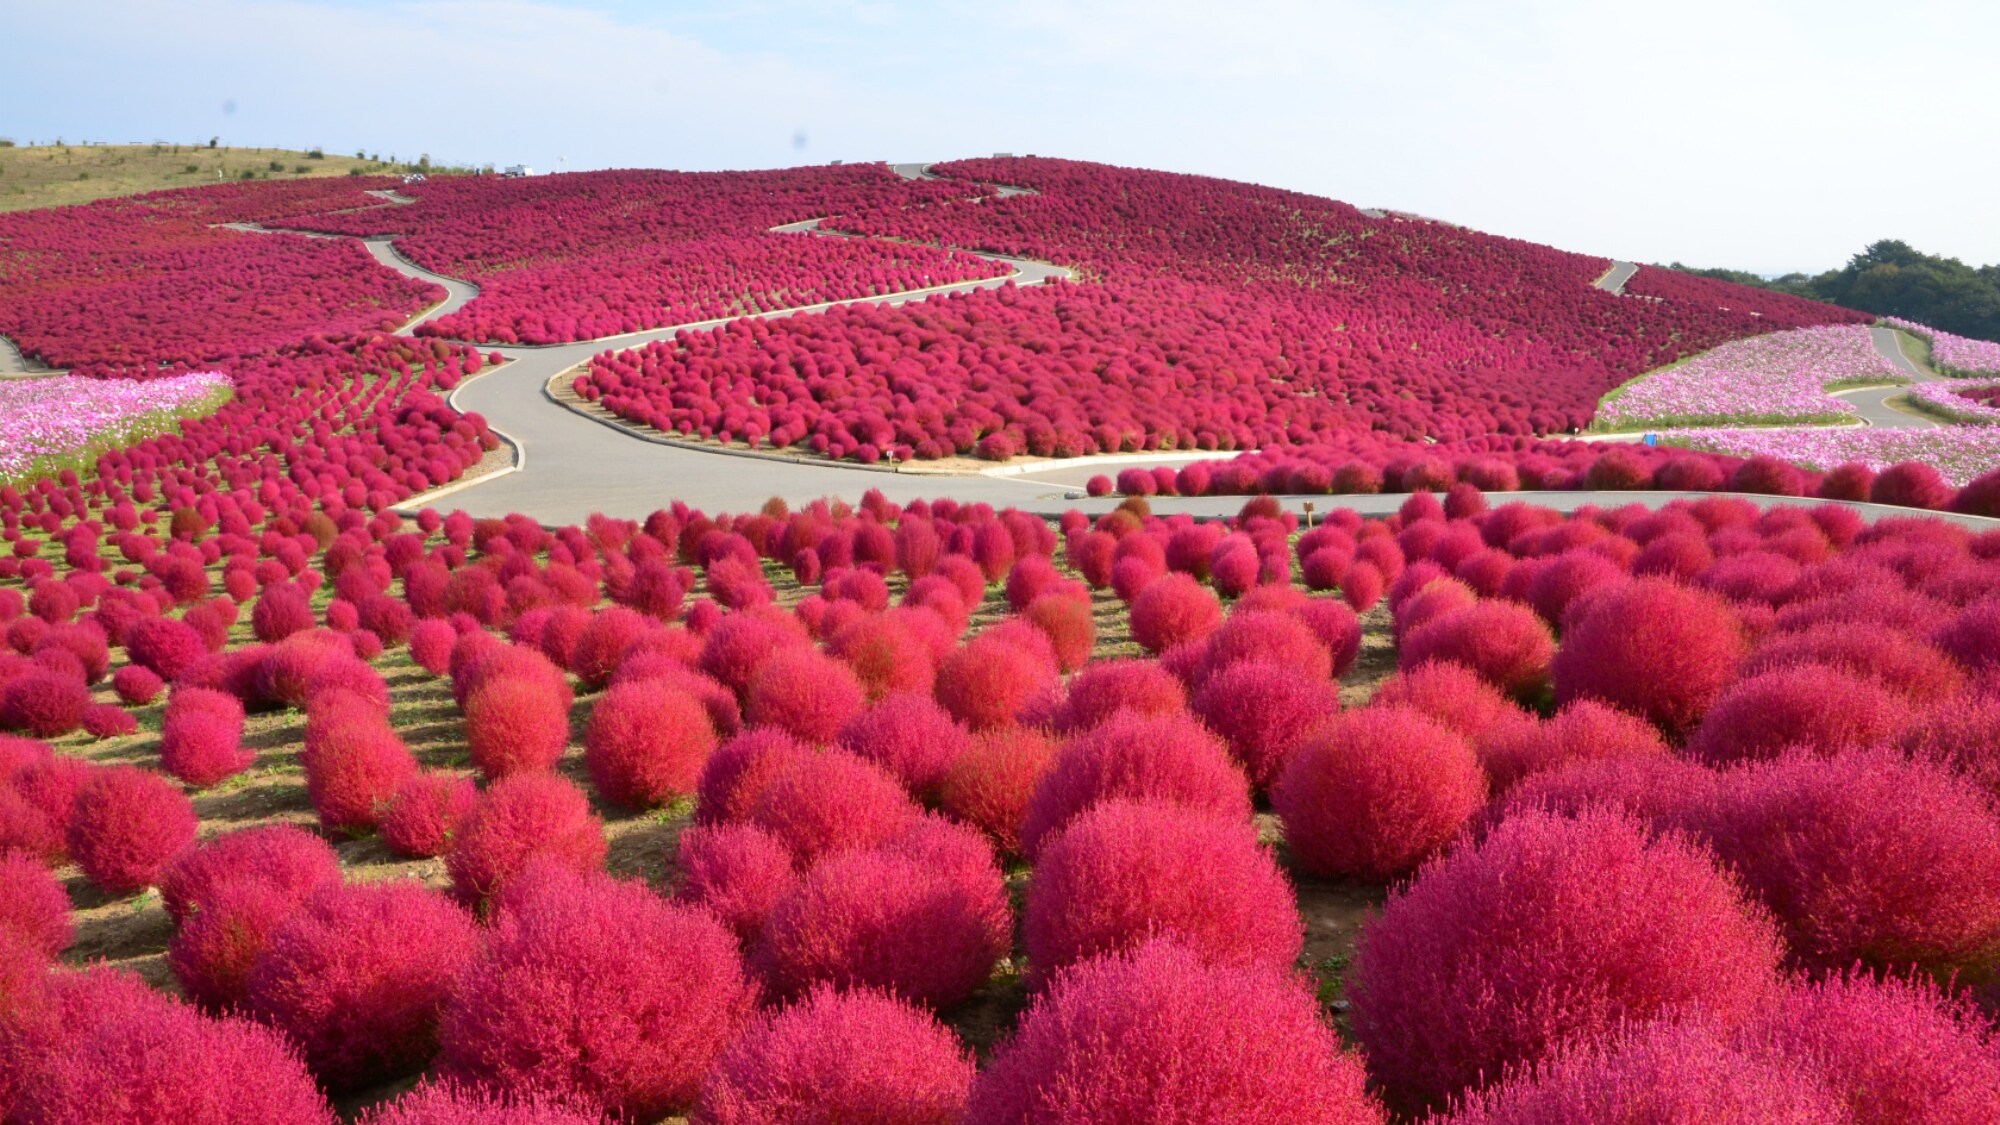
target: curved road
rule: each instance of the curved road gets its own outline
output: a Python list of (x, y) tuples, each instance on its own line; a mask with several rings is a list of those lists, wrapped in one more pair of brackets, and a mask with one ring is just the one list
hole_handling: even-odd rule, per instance
[[(581, 524), (592, 512), (639, 520), (677, 498), (709, 511), (749, 511), (775, 496), (796, 504), (829, 495), (855, 500), (865, 489), (878, 489), (894, 503), (945, 496), (1053, 516), (1073, 507), (1095, 514), (1116, 507), (1119, 497), (1084, 498), (1082, 484), (1095, 473), (1117, 471), (1101, 462), (1056, 464), (1011, 475), (897, 472), (839, 463), (698, 449), (642, 439), (616, 425), (558, 404), (547, 388), (552, 379), (603, 351), (671, 338), (677, 331), (716, 328), (737, 318), (719, 319), (608, 338), (546, 347), (486, 347), (510, 361), (462, 385), (450, 398), (455, 408), (479, 413), (517, 448), (516, 468), (412, 498), (402, 509), (411, 510), (445, 499), (479, 517), (521, 512), (547, 524)], [(1016, 276), (758, 314), (764, 320), (857, 303), (897, 305), (945, 292), (1040, 282), (1070, 273), (1060, 266), (993, 255), (980, 256), (1012, 266)], [(1492, 504), (1520, 500), (1563, 511), (1638, 503), (1652, 508), (1689, 495), (1680, 492), (1560, 492), (1489, 493)], [(446, 302), (412, 320), (401, 332), (461, 307), (477, 293), (475, 286), (418, 268), (382, 240), (369, 240), (369, 253), (393, 270), (441, 285), (452, 294)], [(1366, 515), (1393, 513), (1408, 497), (1402, 493), (1369, 495), (1276, 497), (1289, 510), (1348, 508)], [(1210, 517), (1234, 515), (1247, 497), (1152, 497), (1154, 510)], [(1808, 498), (1748, 496), (1763, 507), (1828, 503)], [(1847, 503), (1870, 519), (1905, 513), (1909, 510), (1879, 505)], [(838, 238), (811, 219), (775, 230)], [(1941, 518), (1984, 529), (2000, 521), (1945, 514)], [(924, 165), (897, 165), (907, 179), (923, 174)]]
[(0, 375), (23, 375), (33, 373), (21, 351), (9, 338), (0, 335)]
[[(1839, 392), (1834, 394), (1855, 406), (1860, 416), (1871, 426), (1890, 428), (1936, 428), (1940, 422), (1926, 416), (1897, 409), (1888, 404), (1888, 400), (1904, 394), (1907, 388), (1900, 386), (1890, 386)], [(1916, 383), (1931, 382), (1936, 378), (1919, 367), (1901, 350), (1898, 331), (1885, 326), (1871, 326), (1871, 337), (1876, 349), (1892, 366)]]
[(1620, 296), (1624, 296), (1624, 287), (1639, 270), (1638, 264), (1614, 260), (1607, 272), (1594, 283), (1595, 287)]

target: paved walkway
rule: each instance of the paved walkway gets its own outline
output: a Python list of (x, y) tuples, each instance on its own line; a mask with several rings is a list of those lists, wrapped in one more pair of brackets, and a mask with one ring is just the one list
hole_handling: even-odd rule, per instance
[(1631, 262), (1613, 261), (1609, 270), (1595, 283), (1595, 287), (1620, 296), (1624, 296), (1624, 287), (1638, 271), (1638, 265)]
[[(464, 384), (450, 397), (454, 408), (479, 413), (518, 450), (515, 468), (411, 499), (406, 510), (439, 502), (483, 517), (523, 512), (546, 524), (581, 524), (592, 512), (638, 520), (678, 499), (712, 512), (753, 510), (775, 495), (795, 505), (828, 495), (856, 502), (864, 491), (877, 488), (892, 502), (945, 497), (1054, 516), (1073, 507), (1093, 514), (1114, 508), (1120, 499), (1082, 497), (1083, 482), (1096, 473), (1118, 471), (1105, 463), (1054, 465), (1013, 475), (907, 472), (791, 456), (690, 448), (636, 437), (615, 424), (571, 409), (553, 399), (547, 386), (557, 376), (607, 350), (631, 348), (687, 330), (713, 329), (738, 318), (719, 319), (564, 345), (493, 348), (509, 362)], [(1071, 273), (1058, 265), (982, 254), (1012, 267), (1015, 276), (758, 314), (764, 320), (859, 303), (898, 305), (944, 292), (1038, 283)], [(1562, 511), (1637, 503), (1653, 508), (1691, 494), (1659, 492), (1561, 492), (1489, 493), (1491, 504), (1520, 500)], [(455, 311), (477, 294), (476, 286), (424, 270), (395, 252), (386, 240), (368, 240), (369, 253), (388, 268), (444, 286), (452, 296), (401, 330)], [(1402, 505), (1407, 494), (1277, 497), (1288, 510), (1348, 508), (1366, 514), (1389, 514)], [(1220, 518), (1238, 512), (1247, 497), (1151, 497), (1154, 511)], [(1764, 507), (1818, 504), (1823, 500), (1750, 495), (1745, 498)], [(773, 228), (778, 232), (844, 237), (818, 229), (819, 219)], [(1870, 518), (1911, 513), (1905, 508), (1847, 503)], [(1946, 514), (1945, 519), (1984, 529), (2000, 521)], [(893, 165), (906, 179), (924, 175), (925, 165)], [(1187, 454), (1162, 454), (1159, 464), (1185, 463)]]
[(4, 336), (0, 336), (0, 375), (17, 375), (30, 373), (30, 369), (21, 351), (11, 340)]

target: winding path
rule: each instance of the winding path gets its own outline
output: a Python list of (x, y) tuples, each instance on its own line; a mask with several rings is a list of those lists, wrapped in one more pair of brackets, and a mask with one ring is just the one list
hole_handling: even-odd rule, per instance
[[(1855, 406), (1857, 412), (1870, 426), (1888, 428), (1936, 428), (1941, 423), (1927, 416), (1895, 408), (1889, 404), (1889, 400), (1907, 393), (1904, 386), (1887, 386), (1835, 392), (1836, 396)], [(1871, 338), (1876, 350), (1895, 368), (1915, 383), (1932, 382), (1935, 377), (1918, 366), (1901, 350), (1898, 331), (1885, 326), (1871, 326)]]
[(1619, 296), (1623, 296), (1625, 286), (1638, 271), (1639, 266), (1634, 263), (1613, 260), (1607, 272), (1594, 283), (1595, 287)]
[[(1053, 516), (1073, 507), (1093, 514), (1115, 508), (1120, 498), (1085, 498), (1083, 485), (1112, 459), (1083, 459), (996, 473), (958, 474), (912, 471), (721, 448), (698, 448), (643, 434), (558, 402), (549, 387), (556, 378), (606, 350), (631, 348), (687, 330), (714, 329), (739, 318), (729, 317), (562, 345), (482, 347), (508, 361), (460, 386), (449, 399), (457, 410), (480, 413), (517, 451), (512, 468), (413, 497), (400, 508), (409, 512), (445, 499), (479, 517), (521, 512), (547, 524), (581, 524), (592, 512), (639, 520), (677, 498), (709, 511), (751, 511), (775, 495), (796, 504), (827, 495), (856, 500), (867, 489), (878, 489), (893, 503), (947, 496)], [(981, 253), (1014, 269), (1013, 276), (755, 314), (757, 319), (775, 319), (851, 304), (898, 305), (933, 295), (1074, 276), (1059, 265)], [(1561, 511), (1632, 504), (1657, 507), (1691, 493), (1557, 491), (1488, 494), (1492, 504), (1520, 500)], [(394, 271), (443, 286), (450, 297), (401, 328), (402, 333), (461, 308), (478, 293), (475, 285), (424, 270), (400, 255), (386, 239), (364, 240), (371, 256)], [(1349, 508), (1365, 515), (1394, 513), (1407, 498), (1406, 494), (1276, 497), (1289, 510)], [(1247, 497), (1151, 497), (1154, 511), (1212, 517), (1235, 515)], [(774, 233), (843, 238), (812, 219), (773, 228)], [(1869, 519), (1909, 513), (1905, 508), (1846, 502)], [(1809, 498), (1747, 496), (1765, 507), (1829, 503)], [(1997, 520), (1940, 513), (1941, 518), (1984, 529), (2000, 524)], [(905, 179), (929, 176), (927, 164), (892, 165)], [(1155, 460), (1121, 459), (1138, 465), (1186, 460), (1188, 455), (1164, 454)]]

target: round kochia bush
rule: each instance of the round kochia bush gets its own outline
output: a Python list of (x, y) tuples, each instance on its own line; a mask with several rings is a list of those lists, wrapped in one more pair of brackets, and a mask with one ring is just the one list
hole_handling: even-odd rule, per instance
[(1247, 821), (1226, 820), (1172, 805), (1116, 800), (1095, 805), (1044, 841), (1029, 890), (1023, 938), (1034, 978), (1044, 982), (1065, 967), (1098, 954), (1132, 949), (1154, 936), (1170, 937), (1214, 962), (1282, 967), (1298, 957), (1304, 935), (1291, 888)]
[(971, 737), (946, 711), (925, 694), (897, 693), (885, 696), (872, 707), (850, 719), (841, 729), (838, 742), (846, 749), (894, 774), (914, 795), (926, 798), (935, 797), (953, 763), (965, 752)]
[(155, 883), (166, 863), (195, 839), (197, 823), (193, 808), (186, 795), (157, 775), (127, 764), (95, 770), (77, 791), (67, 827), (67, 851), (94, 885), (111, 895), (129, 894)]
[(1341, 1052), (1333, 1030), (1321, 1021), (1317, 1002), (1295, 977), (1269, 966), (1214, 966), (1189, 950), (1162, 939), (1128, 953), (1093, 959), (1061, 974), (1029, 1007), (1015, 1036), (1004, 1043), (974, 1082), (966, 1125), (1032, 1125), (1040, 1122), (1087, 1121), (1104, 1125), (1380, 1125), (1383, 1112), (1365, 1090), (1361, 1064)]
[(1346, 714), (1315, 730), (1293, 756), (1272, 793), (1272, 805), (1284, 823), (1287, 844), (1299, 864), (1312, 873), (1384, 882), (1407, 873), (1431, 856), (1461, 830), (1487, 799), (1487, 780), (1470, 745), (1456, 733), (1407, 708), (1377, 706)]
[(1520, 1072), (1470, 1097), (1459, 1111), (1436, 1121), (1437, 1125), (1549, 1125), (1560, 1122), (1662, 1122), (1743, 1125), (1845, 1125), (1849, 1120), (1836, 1096), (1823, 1085), (1812, 1070), (1763, 1058), (1730, 1044), (1725, 1036), (1699, 1023), (1661, 1022), (1629, 1028), (1611, 1039), (1577, 1042), (1537, 1069)]
[(602, 1114), (566, 1105), (562, 1100), (539, 1094), (518, 1097), (501, 1094), (454, 1082), (428, 1081), (390, 1102), (381, 1103), (356, 1119), (361, 1125), (602, 1125)]
[(585, 730), (585, 761), (597, 791), (607, 799), (632, 808), (652, 808), (694, 791), (700, 772), (718, 742), (707, 711), (698, 699), (659, 679), (644, 679), (614, 685), (593, 705)]
[(1315, 727), (1333, 717), (1340, 709), (1337, 684), (1283, 664), (1258, 661), (1235, 662), (1207, 679), (1194, 697), (1194, 711), (1210, 729), (1221, 735), (1255, 787), (1265, 790), (1277, 780), (1297, 746)]
[(1059, 748), (1054, 764), (1035, 788), (1020, 832), (1025, 852), (1032, 860), (1042, 839), (1094, 804), (1117, 798), (1161, 802), (1212, 813), (1228, 819), (1247, 820), (1250, 814), (1248, 782), (1215, 736), (1186, 715), (1148, 716), (1123, 711), (1097, 727), (1067, 739)]
[(1788, 748), (1797, 747), (1824, 754), (1883, 744), (1913, 721), (1909, 704), (1878, 684), (1825, 665), (1808, 663), (1785, 667), (1741, 679), (1722, 692), (1687, 744), (1690, 755), (1717, 765), (1773, 758)]
[(1402, 666), (1416, 667), (1436, 660), (1462, 664), (1508, 694), (1528, 699), (1545, 688), (1555, 648), (1548, 626), (1527, 607), (1503, 601), (1482, 600), (1470, 606), (1445, 613), (1408, 633), (1401, 641)]
[(1009, 944), (1013, 921), (1002, 877), (986, 840), (972, 829), (928, 817), (899, 838), (876, 848), (852, 851), (822, 859), (776, 906), (767, 920), (757, 958), (774, 993), (795, 996), (817, 984), (882, 988), (917, 1003), (944, 1010), (964, 1000), (985, 982)]
[(284, 1035), (241, 1018), (210, 1019), (189, 1006), (160, 997), (154, 1002), (121, 1004), (114, 1014), (91, 1011), (59, 1032), (64, 1041), (40, 1062), (9, 1119), (41, 1125), (233, 1125), (245, 1122), (283, 1122), (301, 1125), (334, 1125), (337, 1119)]
[(230, 882), (252, 881), (270, 884), (292, 902), (301, 901), (326, 884), (340, 881), (339, 857), (326, 841), (301, 827), (279, 824), (244, 829), (220, 835), (180, 854), (164, 869), (158, 884), (164, 909), (177, 923), (206, 906), (215, 889)]
[(1855, 1125), (1952, 1125), (2000, 1120), (2000, 1053), (1989, 1021), (1969, 1004), (1949, 999), (1931, 984), (1852, 973), (1794, 987), (1760, 1019), (1745, 1029), (1745, 1040), (1783, 1066), (1820, 1079), (1845, 1103)]
[(273, 933), (267, 950), (255, 960), (247, 982), (247, 1008), (255, 1017), (284, 1031), (300, 1048), (310, 1069), (332, 1090), (350, 1090), (382, 1082), (422, 1067), (435, 1051), (438, 1014), (462, 970), (479, 948), (479, 933), (472, 918), (440, 894), (408, 881), (369, 885), (329, 887), (315, 895)]
[(940, 806), (949, 814), (983, 829), (1005, 855), (1017, 856), (1022, 852), (1021, 829), (1033, 792), (1054, 762), (1055, 748), (1040, 730), (1018, 727), (975, 735), (945, 776), (940, 792)]
[(439, 1072), (505, 1092), (541, 1091), (583, 1100), (608, 1112), (648, 1121), (690, 1106), (703, 1080), (750, 1013), (756, 998), (730, 933), (704, 911), (663, 902), (643, 886), (616, 882), (600, 874), (551, 878), (543, 866), (536, 874), (548, 881), (531, 888), (498, 917), (481, 952), (467, 968), (441, 1019)]
[(747, 824), (691, 825), (680, 834), (676, 862), (680, 876), (674, 895), (676, 901), (705, 907), (746, 943), (756, 941), (772, 911), (798, 882), (791, 853), (767, 832)]
[(484, 792), (445, 858), (454, 896), (467, 905), (481, 904), (499, 891), (532, 860), (546, 858), (577, 871), (601, 870), (608, 850), (601, 823), (590, 812), (587, 797), (574, 785), (555, 774), (536, 772), (509, 776), (495, 783)]
[(1840, 970), (1859, 961), (1878, 968), (1920, 967), (1935, 973), (1982, 970), (2000, 957), (2000, 822), (1981, 790), (1943, 767), (1884, 751), (1850, 751), (1825, 760), (1797, 753), (1724, 776), (1708, 831), (1717, 852), (1777, 916), (1795, 958), (1809, 967)]
[(242, 704), (231, 694), (211, 689), (184, 686), (171, 693), (163, 718), (160, 751), (162, 765), (176, 778), (200, 788), (211, 786), (248, 768), (255, 760), (255, 752), (241, 745), (245, 718)]
[(1536, 1063), (1566, 1039), (1603, 1036), (1624, 1023), (1700, 1012), (1725, 1024), (1739, 1022), (1768, 997), (1776, 982), (1779, 943), (1774, 929), (1702, 850), (1677, 837), (1649, 838), (1642, 827), (1611, 813), (1593, 812), (1572, 820), (1528, 812), (1503, 822), (1479, 847), (1458, 849), (1427, 867), (1390, 898), (1381, 916), (1365, 929), (1347, 982), (1355, 1029), (1374, 1077), (1393, 1102), (1410, 1111), (1437, 1105), (1482, 1081), (1492, 1082), (1512, 1067)]
[(875, 846), (900, 834), (918, 818), (920, 809), (890, 774), (846, 751), (807, 752), (783, 759), (750, 803), (744, 819), (768, 832), (788, 849), (801, 866), (838, 852)]
[(1132, 601), (1129, 617), (1132, 636), (1147, 652), (1158, 654), (1179, 644), (1205, 639), (1223, 623), (1221, 607), (1215, 596), (1190, 575), (1173, 572), (1148, 584)]
[(791, 647), (769, 655), (751, 678), (745, 698), (744, 718), (751, 723), (778, 727), (803, 740), (818, 743), (832, 742), (847, 721), (862, 711), (867, 695), (849, 664), (810, 647)]
[(466, 740), (474, 764), (489, 778), (502, 778), (517, 772), (547, 769), (560, 759), (569, 741), (570, 729), (567, 696), (553, 693), (540, 680), (528, 676), (499, 674), (485, 680), (468, 695), (464, 707)]
[(1662, 579), (1641, 578), (1619, 587), (1601, 589), (1579, 604), (1551, 668), (1559, 705), (1588, 697), (1647, 718), (1675, 736), (1692, 730), (1730, 681), (1748, 650), (1740, 621), (1729, 605), (1717, 596)]
[(879, 1125), (954, 1125), (961, 1120), (974, 1074), (973, 1061), (955, 1035), (932, 1015), (892, 996), (872, 990), (838, 991), (821, 987), (789, 1007), (752, 1025), (722, 1056), (706, 1082), (692, 1120), (703, 1125), (798, 1125), (805, 1122), (865, 1121)]
[(9, 851), (0, 853), (0, 941), (12, 936), (53, 958), (71, 943), (73, 935), (68, 898), (62, 886), (42, 863), (27, 855)]

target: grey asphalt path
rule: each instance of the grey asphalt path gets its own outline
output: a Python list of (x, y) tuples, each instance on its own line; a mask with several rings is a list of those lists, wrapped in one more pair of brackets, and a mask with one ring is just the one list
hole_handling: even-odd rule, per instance
[(362, 243), (371, 256), (381, 264), (400, 273), (432, 282), (445, 288), (449, 294), (445, 301), (417, 316), (399, 331), (406, 335), (419, 325), (457, 312), (478, 295), (478, 286), (461, 280), (447, 277), (424, 270), (398, 252), (390, 239), (366, 239)]
[(1624, 295), (1624, 287), (1638, 271), (1638, 265), (1629, 262), (1613, 261), (1609, 270), (1595, 283), (1595, 287), (1620, 296)]
[(8, 337), (0, 336), (0, 375), (17, 375), (30, 373), (30, 368), (20, 349)]
[(1915, 364), (1900, 347), (1899, 334), (1895, 329), (1881, 325), (1873, 325), (1871, 329), (1871, 337), (1877, 351), (1887, 359), (1893, 366), (1916, 382), (1934, 382), (1934, 377)]

